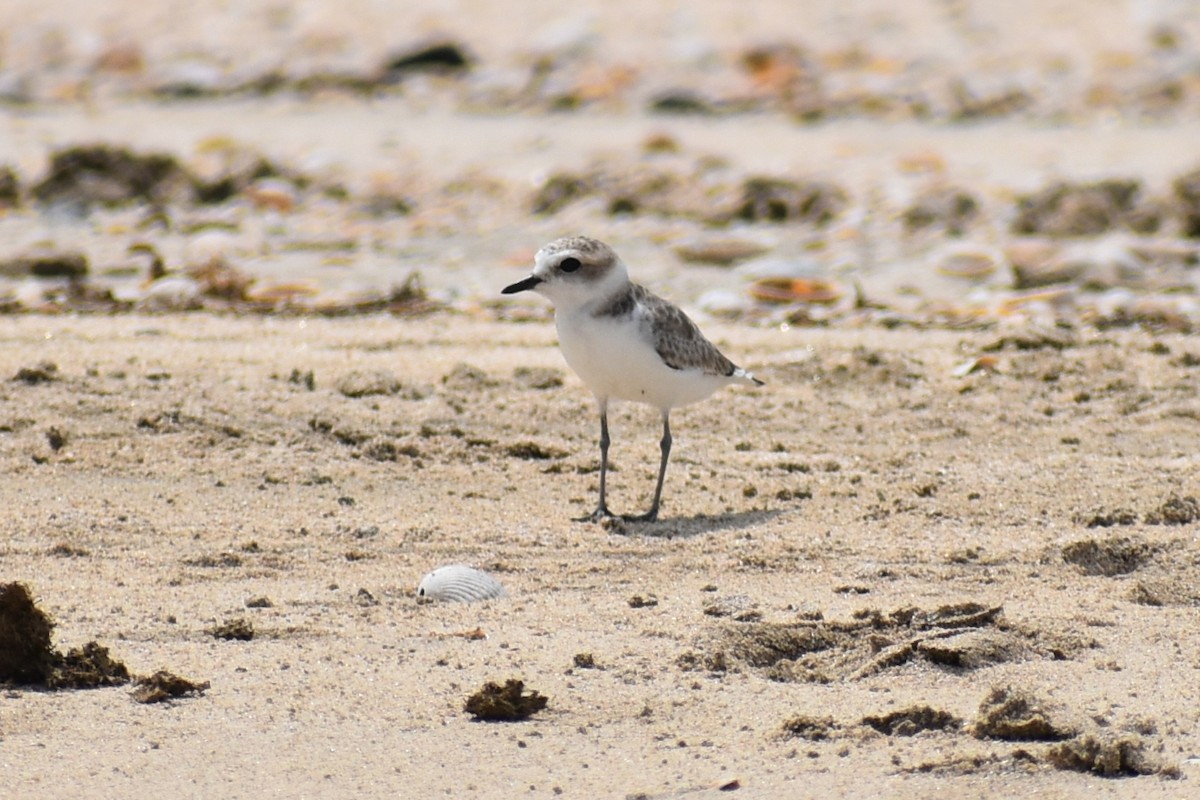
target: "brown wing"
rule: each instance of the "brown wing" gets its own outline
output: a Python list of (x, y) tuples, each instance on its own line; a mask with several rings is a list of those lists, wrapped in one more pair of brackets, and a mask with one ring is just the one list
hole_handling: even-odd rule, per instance
[(698, 369), (708, 374), (719, 376), (731, 376), (737, 366), (721, 353), (702, 333), (696, 325), (682, 310), (638, 285), (634, 285), (634, 290), (640, 295), (639, 300), (646, 310), (646, 316), (641, 322), (656, 351), (666, 364), (673, 369)]

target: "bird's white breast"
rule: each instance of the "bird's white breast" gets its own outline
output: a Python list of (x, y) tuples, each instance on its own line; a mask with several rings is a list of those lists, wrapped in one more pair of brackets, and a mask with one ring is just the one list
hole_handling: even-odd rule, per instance
[(699, 401), (730, 380), (720, 376), (707, 375), (696, 369), (677, 370), (666, 365), (639, 327), (636, 314), (633, 318), (595, 317), (586, 312), (556, 313), (556, 325), (563, 355), (570, 366), (599, 399), (614, 398), (646, 403), (661, 409), (667, 409)]

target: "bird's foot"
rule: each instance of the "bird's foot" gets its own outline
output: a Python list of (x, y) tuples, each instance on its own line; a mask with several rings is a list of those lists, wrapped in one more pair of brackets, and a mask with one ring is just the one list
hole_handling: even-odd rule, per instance
[(579, 517), (573, 518), (573, 521), (578, 522), (596, 523), (611, 519), (618, 518), (618, 516), (609, 511), (606, 506), (598, 506), (594, 511), (589, 514)]
[(637, 515), (621, 515), (621, 520), (628, 522), (656, 522), (658, 515), (658, 508), (652, 508), (651, 510), (643, 514)]

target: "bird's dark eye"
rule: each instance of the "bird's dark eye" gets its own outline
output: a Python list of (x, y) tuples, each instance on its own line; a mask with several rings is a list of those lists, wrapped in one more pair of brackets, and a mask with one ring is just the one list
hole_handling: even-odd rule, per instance
[(560, 262), (559, 267), (562, 272), (570, 273), (576, 271), (581, 267), (581, 263), (579, 259), (573, 257), (569, 257), (564, 259)]

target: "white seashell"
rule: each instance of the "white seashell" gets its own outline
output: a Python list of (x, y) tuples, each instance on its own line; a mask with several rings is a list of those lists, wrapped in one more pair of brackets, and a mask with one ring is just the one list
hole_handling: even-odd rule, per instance
[(30, 278), (20, 282), (12, 294), (19, 307), (26, 308), (39, 308), (46, 300), (44, 282), (34, 278)]
[(185, 266), (200, 267), (232, 261), (238, 248), (238, 238), (230, 232), (218, 230), (210, 230), (197, 234), (187, 243), (184, 261)]
[(1004, 263), (1004, 256), (998, 249), (972, 243), (955, 243), (941, 248), (932, 258), (938, 272), (949, 277), (970, 280), (983, 280), (995, 273), (998, 265)]
[(191, 278), (177, 275), (168, 275), (153, 282), (147, 287), (139, 305), (142, 309), (154, 311), (175, 311), (192, 309), (200, 306), (202, 293), (199, 284)]
[(725, 289), (714, 289), (706, 292), (697, 299), (697, 307), (710, 314), (721, 316), (733, 316), (750, 310), (751, 304), (743, 294)]
[(816, 277), (824, 274), (825, 270), (821, 264), (809, 258), (792, 258), (776, 256), (766, 256), (741, 263), (734, 269), (736, 273), (750, 280), (765, 278), (807, 278)]
[(465, 565), (456, 564), (437, 568), (428, 574), (421, 580), (417, 590), (417, 597), (435, 601), (458, 602), (469, 602), (504, 597), (507, 593), (502, 585), (489, 574)]

